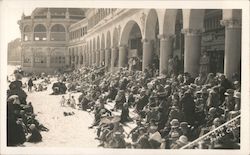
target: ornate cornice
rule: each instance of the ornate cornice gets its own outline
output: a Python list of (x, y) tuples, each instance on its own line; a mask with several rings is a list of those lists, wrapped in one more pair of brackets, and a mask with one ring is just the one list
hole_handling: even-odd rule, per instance
[(227, 28), (241, 28), (241, 24), (242, 25), (240, 20), (238, 19), (228, 19), (226, 20), (222, 20), (221, 19), (220, 24), (226, 27)]

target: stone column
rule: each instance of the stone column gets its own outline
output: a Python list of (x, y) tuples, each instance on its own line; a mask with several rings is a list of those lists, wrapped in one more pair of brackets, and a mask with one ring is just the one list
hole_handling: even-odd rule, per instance
[(75, 53), (72, 52), (71, 57), (71, 66), (74, 66), (75, 62)]
[(237, 19), (231, 19), (227, 20), (223, 20), (222, 19), (221, 24), (225, 26), (225, 46), (224, 65), (224, 74), (225, 74), (227, 78), (231, 80), (232, 78), (233, 73), (237, 72), (239, 73), (241, 57), (241, 21)]
[(153, 56), (152, 48), (152, 44), (150, 40), (144, 39), (142, 40), (143, 44), (143, 59), (142, 66), (142, 70), (144, 70), (150, 66), (152, 62)]
[(115, 59), (117, 58), (118, 52), (117, 47), (113, 47), (111, 53), (111, 71), (113, 72), (114, 71), (115, 63)]
[(123, 45), (122, 44), (119, 48), (119, 67), (126, 67), (127, 63), (127, 50), (125, 46)]
[(51, 57), (50, 48), (47, 49), (46, 60), (46, 67), (49, 68), (51, 67)]
[(163, 35), (159, 35), (158, 37), (160, 40), (160, 74), (162, 75), (164, 74), (165, 76), (168, 72), (168, 62), (170, 58), (173, 54), (173, 45), (174, 35), (169, 35), (167, 36)]
[(77, 67), (78, 63), (78, 53), (76, 53), (75, 58), (75, 67)]
[(105, 68), (109, 69), (111, 65), (111, 49), (110, 48), (106, 48), (105, 51)]
[(92, 51), (89, 51), (88, 55), (89, 57), (88, 58), (89, 62), (89, 66), (92, 66)]
[(184, 55), (184, 72), (186, 72), (190, 73), (192, 77), (196, 77), (199, 73), (200, 51), (201, 53), (201, 36), (202, 30), (198, 29), (183, 29), (182, 32), (185, 36), (185, 40)]
[(35, 52), (33, 48), (31, 48), (31, 67), (33, 68), (35, 63), (34, 62)]
[(95, 58), (96, 60), (96, 51), (94, 49), (92, 52), (92, 65), (95, 65), (96, 62)]
[(97, 50), (96, 53), (96, 65), (99, 66), (100, 64), (100, 50)]
[(82, 54), (83, 54), (82, 57), (83, 55), (82, 60), (83, 58), (82, 63), (82, 64), (85, 68), (86, 66), (86, 55), (85, 50)]
[(106, 50), (102, 49), (100, 51), (100, 66), (105, 65), (105, 62), (104, 64), (105, 60), (105, 51)]
[(69, 49), (68, 51), (66, 47), (65, 58), (65, 64), (66, 62), (65, 66), (70, 66), (70, 60)]

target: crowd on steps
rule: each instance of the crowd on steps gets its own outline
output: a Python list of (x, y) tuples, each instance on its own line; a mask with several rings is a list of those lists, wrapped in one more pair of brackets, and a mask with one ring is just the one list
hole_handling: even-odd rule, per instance
[[(72, 73), (67, 73), (60, 76), (60, 80), (68, 83), (68, 91), (77, 91), (82, 93), (78, 99), (78, 105), (72, 98), (66, 99), (62, 96), (61, 105), (67, 105), (66, 102), (75, 109), (77, 107), (82, 110), (93, 113), (94, 117), (93, 124), (88, 128), (97, 130), (97, 138), (100, 142), (100, 146), (107, 148), (125, 148), (148, 149), (179, 149), (205, 134), (215, 129), (224, 123), (240, 115), (241, 103), (241, 85), (240, 76), (236, 73), (230, 82), (224, 74), (218, 73), (207, 73), (209, 74), (200, 73), (198, 77), (193, 77), (188, 73), (178, 73), (174, 72), (173, 74), (158, 76), (146, 69), (143, 71), (129, 70), (126, 68), (120, 68), (116, 73), (104, 73), (102, 68), (83, 68), (77, 69)], [(238, 149), (240, 142), (240, 126), (234, 130), (215, 140), (211, 139), (201, 140), (199, 144), (190, 146), (189, 149), (217, 149), (215, 148), (224, 149)]]

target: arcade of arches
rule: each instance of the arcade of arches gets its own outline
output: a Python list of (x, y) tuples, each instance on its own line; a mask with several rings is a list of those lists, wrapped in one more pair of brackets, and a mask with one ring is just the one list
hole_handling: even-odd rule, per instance
[[(206, 10), (202, 9), (116, 9), (107, 15), (105, 10), (87, 9), (85, 13), (86, 18), (80, 20), (70, 25), (64, 29), (61, 27), (55, 28), (56, 32), (51, 31), (49, 40), (46, 36), (46, 29), (40, 28), (38, 32), (34, 30), (34, 41), (63, 41), (65, 37), (67, 51), (63, 55), (65, 62), (64, 66), (72, 67), (89, 66), (101, 66), (105, 67), (107, 71), (115, 71), (122, 67), (132, 68), (138, 70), (143, 70), (147, 68), (151, 68), (159, 71), (159, 74), (167, 74), (170, 69), (172, 61), (178, 63), (178, 72), (187, 72), (196, 77), (200, 71), (213, 72), (223, 72), (230, 79), (234, 73), (240, 71), (241, 53), (241, 10), (225, 9), (227, 10), (211, 9)], [(23, 32), (24, 40), (32, 40), (31, 34), (32, 28), (25, 28)], [(98, 18), (93, 26), (94, 17)], [(74, 37), (67, 37), (72, 35), (73, 33)]]

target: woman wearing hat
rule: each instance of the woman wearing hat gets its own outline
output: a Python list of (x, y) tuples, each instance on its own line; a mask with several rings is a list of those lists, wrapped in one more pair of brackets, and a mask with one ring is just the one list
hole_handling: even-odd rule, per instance
[(171, 149), (179, 149), (188, 144), (189, 142), (188, 143), (188, 138), (186, 136), (182, 135), (183, 136), (180, 136), (178, 140), (171, 146)]

